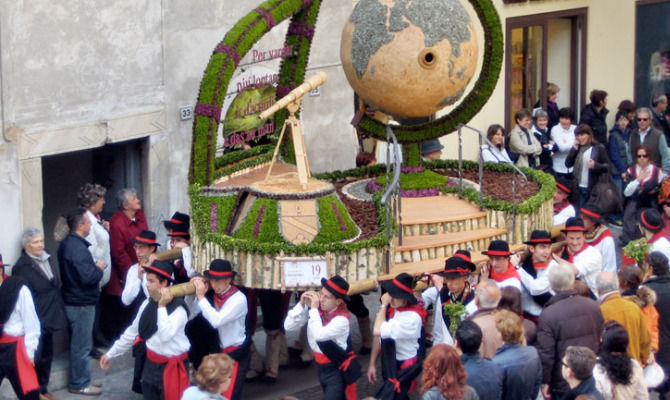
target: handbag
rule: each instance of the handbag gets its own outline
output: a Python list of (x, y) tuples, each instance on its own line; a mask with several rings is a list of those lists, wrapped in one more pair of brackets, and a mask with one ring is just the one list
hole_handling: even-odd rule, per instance
[(618, 186), (614, 182), (611, 175), (608, 170), (600, 174), (596, 183), (592, 188), (589, 197), (588, 202), (597, 205), (603, 215), (606, 214), (619, 214), (623, 212), (623, 203), (622, 194)]
[(648, 389), (652, 389), (658, 387), (663, 381), (665, 377), (664, 371), (660, 365), (654, 362), (649, 364), (644, 367), (644, 380), (646, 385)]

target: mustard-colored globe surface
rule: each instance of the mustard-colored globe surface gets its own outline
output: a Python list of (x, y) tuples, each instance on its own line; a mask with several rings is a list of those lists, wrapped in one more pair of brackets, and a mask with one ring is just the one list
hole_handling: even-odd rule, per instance
[(439, 110), (454, 103), (462, 97), (466, 87), (476, 70), (478, 46), (471, 19), (459, 0), (359, 0), (342, 32), (340, 54), (346, 76), (353, 89), (365, 102), (393, 115), (412, 117), (430, 116)]

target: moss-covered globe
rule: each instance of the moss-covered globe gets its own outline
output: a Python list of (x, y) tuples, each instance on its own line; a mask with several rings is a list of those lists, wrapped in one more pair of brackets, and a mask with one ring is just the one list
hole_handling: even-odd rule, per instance
[(360, 0), (355, 7), (342, 33), (340, 54), (346, 76), (351, 86), (365, 102), (391, 114), (408, 117), (428, 116), (460, 99), (475, 72), (477, 62), (478, 46), (474, 30), (469, 15), (459, 0)]

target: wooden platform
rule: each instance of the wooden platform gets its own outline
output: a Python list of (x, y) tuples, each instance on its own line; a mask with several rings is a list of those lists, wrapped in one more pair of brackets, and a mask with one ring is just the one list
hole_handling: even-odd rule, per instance
[(453, 195), (445, 195), (441, 196), (434, 196), (414, 198), (402, 198), (402, 210), (401, 215), (403, 225), (411, 225), (449, 222), (467, 219), (484, 217), (488, 214), (484, 211), (480, 211), (478, 207)]

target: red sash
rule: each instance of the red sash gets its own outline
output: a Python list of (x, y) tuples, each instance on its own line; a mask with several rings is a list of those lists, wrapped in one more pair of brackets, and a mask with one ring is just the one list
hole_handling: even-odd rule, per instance
[(490, 273), (492, 279), (499, 283), (511, 278), (514, 278), (520, 281), (520, 277), (515, 268), (509, 261), (508, 266), (505, 272), (501, 273), (496, 273), (492, 267)]
[(601, 228), (593, 233), (593, 235), (589, 235), (588, 232), (585, 237), (586, 243), (592, 246), (596, 246), (603, 240), (608, 237), (613, 237), (611, 231), (606, 227), (602, 226)]
[[(230, 382), (227, 389), (220, 395), (227, 399), (231, 399), (238, 376), (239, 366), (239, 362), (235, 361), (233, 366), (233, 370), (232, 370)], [(227, 354), (231, 353), (239, 348), (239, 346), (230, 346), (222, 349), (222, 353)]]
[(17, 372), (23, 393), (25, 396), (29, 392), (40, 389), (35, 369), (28, 356), (24, 340), (24, 336), (16, 337), (5, 334), (0, 335), (0, 344), (7, 344), (16, 343), (16, 364)]
[(147, 348), (147, 359), (157, 364), (167, 364), (163, 373), (163, 385), (165, 400), (177, 400), (181, 399), (183, 392), (189, 387), (189, 377), (182, 361), (186, 359), (189, 353), (184, 353), (180, 355), (169, 357), (154, 352)]

